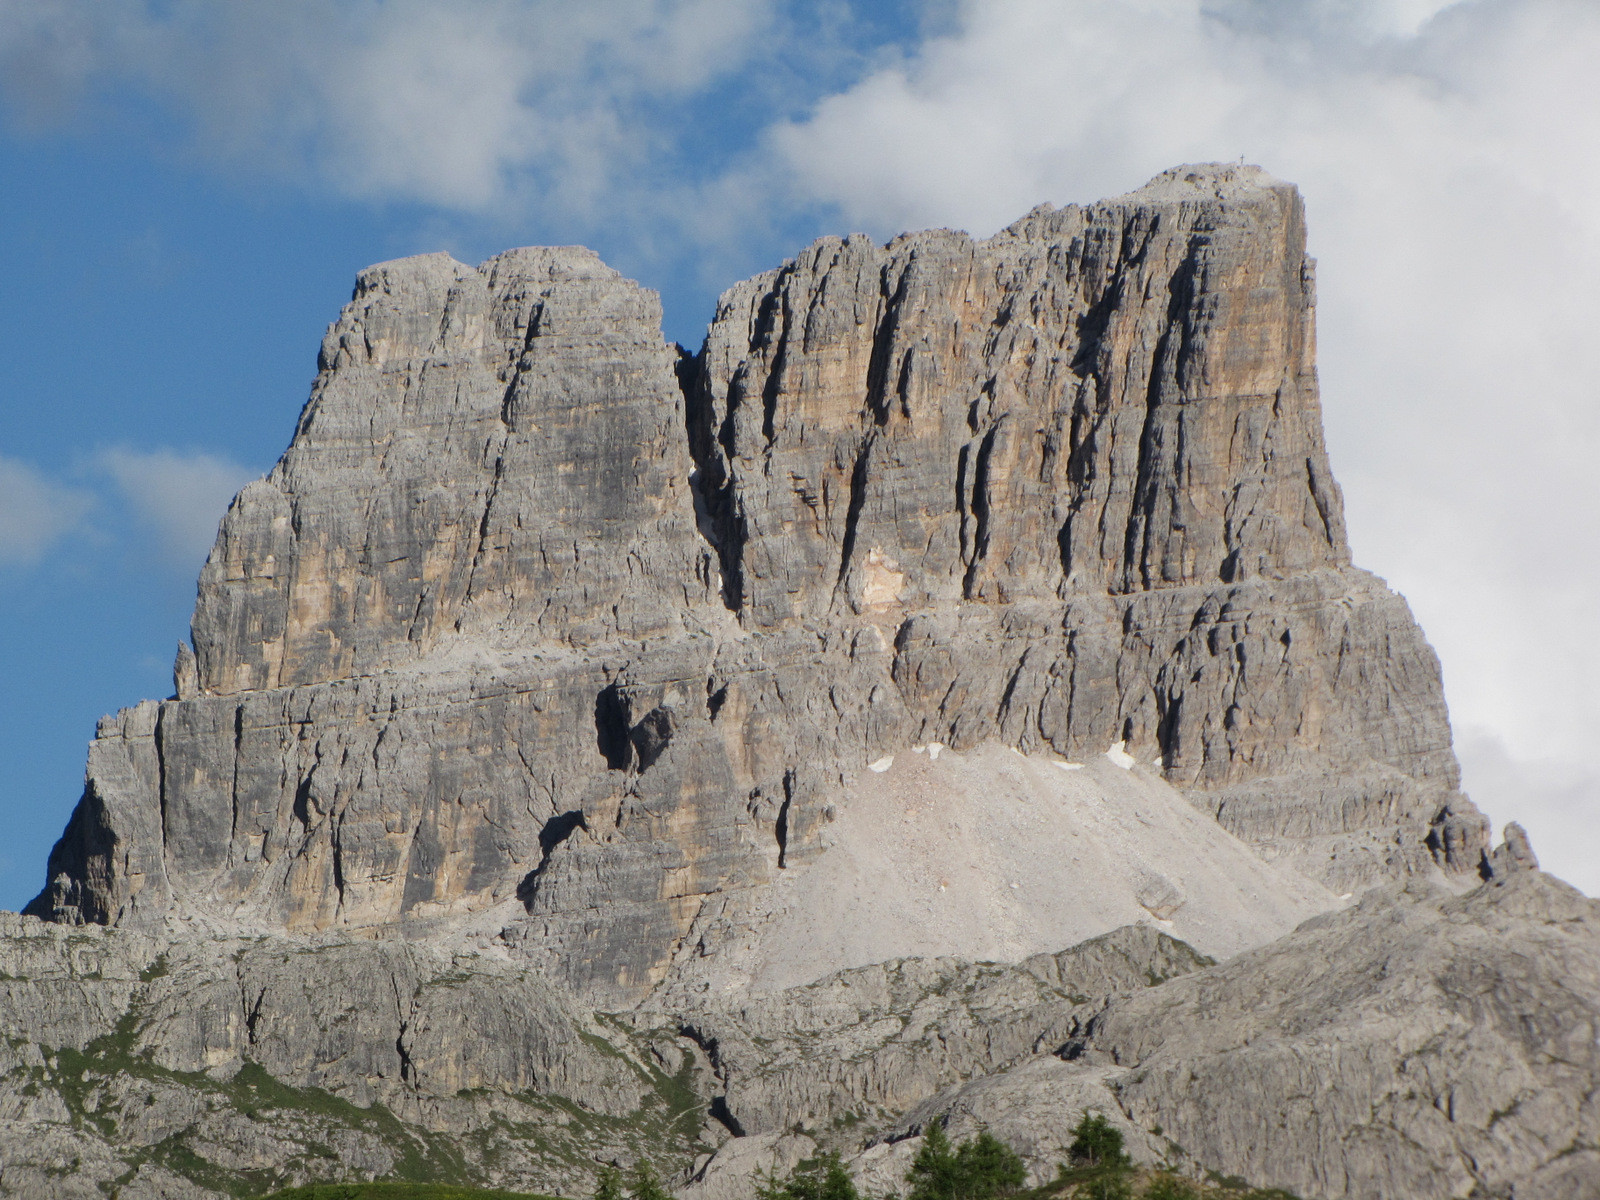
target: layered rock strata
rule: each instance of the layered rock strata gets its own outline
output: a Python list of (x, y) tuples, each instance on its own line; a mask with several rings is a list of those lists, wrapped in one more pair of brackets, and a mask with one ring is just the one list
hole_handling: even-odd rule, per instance
[(1119, 742), (1246, 842), (1340, 891), (1437, 867), (1470, 879), (1487, 847), (1483, 820), (1459, 792), (1436, 660), (1401, 599), (1352, 565), (1323, 444), (1314, 367), (1314, 291), (1299, 194), (1253, 168), (1206, 166), (1172, 171), (1138, 192), (1086, 208), (1040, 209), (987, 241), (939, 230), (876, 243), (832, 238), (724, 295), (701, 353), (685, 357), (662, 341), (656, 297), (577, 248), (512, 251), (473, 269), (436, 254), (371, 268), (324, 342), (315, 390), (281, 463), (234, 501), (206, 566), (174, 697), (108, 718), (91, 750), (87, 787), (31, 913), (150, 929), (183, 912), (239, 930), (434, 929), (484, 909), (503, 914), (509, 949), (595, 1004), (633, 1004), (669, 975), (676, 960), (717, 950), (707, 933), (740, 897), (817, 853), (848, 777), (878, 757), (931, 741), (966, 750), (992, 739), (1027, 752), (1078, 760)]
[(941, 1120), (958, 1139), (987, 1128), (1020, 1151), (1035, 1181), (1052, 1177), (1083, 1111), (1099, 1110), (1123, 1131), (1136, 1160), (1285, 1187), (1310, 1200), (1446, 1200), (1469, 1195), (1588, 1200), (1600, 1175), (1600, 905), (1536, 870), (1521, 868), (1463, 895), (1429, 879), (1386, 885), (1268, 945), (1216, 966), (1153, 928), (1133, 927), (1012, 965), (945, 959), (898, 959), (774, 993), (728, 997), (693, 1013), (647, 1010), (598, 1019), (499, 954), (336, 938), (220, 939), (66, 927), (13, 916), (0, 924), (0, 1191), (30, 1200), (103, 1195), (214, 1200), (314, 1178), (391, 1176), (472, 1180), (572, 1196), (591, 1187), (595, 1163), (652, 1158), (691, 1200), (747, 1196), (758, 1171), (836, 1148), (873, 1194), (896, 1190), (929, 1122)]
[(695, 1074), (709, 1075), (702, 1054), (670, 1030), (636, 1033), (579, 1010), (548, 982), (499, 956), (395, 941), (290, 938), (228, 939), (175, 931), (153, 938), (122, 929), (76, 928), (0, 915), (0, 1196), (31, 1200), (111, 1196), (129, 1200), (259, 1195), (288, 1184), (350, 1178), (487, 1180), (574, 1195), (586, 1188), (596, 1158), (685, 1157), (694, 1153), (705, 1117)]
[(864, 1186), (899, 1188), (927, 1124), (940, 1120), (956, 1139), (987, 1129), (1021, 1151), (1035, 1183), (1051, 1179), (1081, 1112), (1097, 1109), (1121, 1128), (1135, 1161), (1231, 1175), (1307, 1197), (1426, 1200), (1470, 1196), (1584, 1200), (1600, 1183), (1600, 1048), (1600, 904), (1535, 870), (1522, 869), (1461, 896), (1427, 879), (1381, 886), (1349, 910), (1322, 916), (1270, 945), (1204, 970), (1187, 949), (1150, 930), (1126, 929), (1064, 952), (1005, 967), (936, 960), (886, 963), (764, 999), (733, 1004), (693, 1028), (712, 1056), (727, 1111), (748, 1133), (702, 1166), (685, 1194), (698, 1200), (737, 1195), (768, 1162), (793, 1163), (823, 1147), (844, 1148)]

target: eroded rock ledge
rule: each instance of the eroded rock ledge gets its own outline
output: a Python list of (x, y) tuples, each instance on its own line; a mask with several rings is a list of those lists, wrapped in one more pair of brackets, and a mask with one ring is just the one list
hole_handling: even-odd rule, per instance
[(1423, 870), (1476, 871), (1487, 845), (1485, 823), (1459, 790), (1436, 660), (1401, 599), (1350, 563), (1338, 490), (1325, 460), (1314, 366), (1314, 279), (1298, 192), (1254, 168), (1207, 166), (1172, 171), (1139, 192), (1084, 208), (1040, 209), (983, 242), (951, 231), (820, 241), (784, 267), (730, 289), (693, 360), (662, 341), (656, 297), (578, 248), (513, 250), (474, 269), (437, 254), (372, 267), (324, 341), (316, 387), (284, 459), (233, 503), (205, 569), (175, 697), (108, 718), (91, 750), (86, 791), (30, 913), (151, 928), (172, 911), (202, 912), (245, 929), (417, 926), (521, 900), (518, 937), (544, 971), (609, 1004), (643, 995), (724, 901), (812, 853), (843, 780), (878, 756), (928, 741), (967, 749), (987, 740), (1074, 760), (1119, 742), (1257, 850), (1342, 892)]
[(1460, 792), (1436, 661), (1401, 598), (1352, 564), (1322, 436), (1314, 361), (1314, 279), (1297, 191), (1256, 168), (1180, 167), (1127, 197), (1032, 214), (986, 241), (949, 231), (820, 241), (786, 265), (728, 291), (697, 355), (663, 342), (656, 297), (577, 247), (514, 250), (473, 268), (438, 254), (371, 267), (324, 342), (315, 388), (284, 459), (236, 498), (205, 569), (173, 696), (107, 717), (90, 749), (86, 788), (28, 916), (0, 920), (0, 1195), (207, 1197), (339, 1174), (441, 1176), (580, 1195), (597, 1161), (652, 1155), (698, 1200), (746, 1195), (751, 1172), (833, 1145), (874, 1191), (896, 1183), (928, 1120), (995, 1129), (1049, 1176), (1078, 1113), (1102, 1107), (1142, 1159), (1248, 1176), (1316, 1197), (1586, 1196), (1597, 1169), (1597, 905), (1541, 874), (1519, 830), (1489, 854), (1486, 821)]

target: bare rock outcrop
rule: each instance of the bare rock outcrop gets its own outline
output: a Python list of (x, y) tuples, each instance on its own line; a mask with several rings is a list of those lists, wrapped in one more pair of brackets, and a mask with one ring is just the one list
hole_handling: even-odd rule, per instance
[(689, 1196), (734, 1196), (752, 1172), (837, 1147), (874, 1189), (894, 1187), (929, 1120), (998, 1131), (1046, 1178), (1085, 1108), (1104, 1108), (1141, 1160), (1245, 1176), (1314, 1197), (1581, 1196), (1600, 1174), (1595, 1110), (1600, 928), (1594, 905), (1542, 874), (1520, 828), (1491, 852), (1486, 820), (1460, 791), (1436, 660), (1402, 599), (1353, 564), (1323, 441), (1315, 368), (1314, 279), (1298, 192), (1252, 167), (1180, 167), (1123, 198), (1033, 213), (984, 241), (950, 231), (826, 240), (725, 294), (698, 354), (665, 344), (656, 297), (580, 248), (517, 249), (472, 268), (438, 254), (371, 267), (324, 342), (314, 391), (283, 460), (233, 502), (205, 568), (173, 695), (105, 718), (90, 749), (85, 789), (27, 917), (0, 920), (0, 1195), (214, 1195), (328, 1175), (448, 1177), (575, 1194), (599, 1162), (655, 1155)]
[(721, 1091), (717, 1109), (730, 1128), (745, 1136), (803, 1129), (879, 1127), (956, 1084), (997, 1071), (1060, 1046), (1111, 996), (1152, 985), (1210, 964), (1189, 947), (1149, 927), (1129, 926), (1052, 955), (1038, 955), (1014, 965), (976, 964), (955, 959), (906, 959), (846, 971), (809, 985), (707, 1011), (692, 1018), (685, 1031), (709, 1053)]
[[(853, 972), (729, 1013), (709, 1044), (729, 1111), (749, 1121), (756, 1151), (794, 1129), (810, 1144), (786, 1149), (795, 1159), (823, 1147), (844, 1149), (860, 1182), (898, 1193), (927, 1123), (940, 1120), (956, 1139), (987, 1129), (1020, 1151), (1035, 1183), (1051, 1179), (1083, 1111), (1099, 1111), (1122, 1129), (1135, 1161), (1240, 1178), (1318, 1200), (1450, 1200), (1465, 1196), (1587, 1200), (1600, 1188), (1600, 904), (1537, 870), (1523, 870), (1462, 895), (1424, 879), (1379, 887), (1347, 910), (1314, 918), (1290, 935), (1220, 965), (1203, 966), (1146, 931), (1127, 929), (1065, 952), (1008, 967), (938, 962), (885, 964), (879, 973)], [(727, 1195), (761, 1155), (731, 1145), (703, 1166), (685, 1196)], [(896, 1119), (872, 1102), (894, 1087), (905, 1108)]]
[(227, 1191), (337, 1175), (469, 1178), (534, 1189), (582, 1190), (596, 1162), (647, 1155), (679, 1174), (685, 1198), (743, 1195), (755, 1172), (829, 1148), (843, 1150), (860, 1180), (878, 1190), (898, 1188), (927, 1122), (941, 1119), (958, 1138), (986, 1128), (1019, 1149), (1036, 1181), (1051, 1177), (1084, 1110), (1099, 1110), (1123, 1129), (1136, 1160), (1253, 1179), (1314, 1200), (1446, 1200), (1467, 1195), (1586, 1200), (1600, 1176), (1600, 905), (1533, 868), (1461, 893), (1426, 880), (1384, 886), (1264, 947), (1215, 966), (1153, 928), (1133, 927), (1012, 965), (941, 959), (898, 960), (688, 1014), (644, 1011), (597, 1019), (500, 954), (348, 940), (179, 938), (8, 919), (0, 952), (0, 1195), (39, 1198), (98, 1194), (215, 1197)]
[(537, 975), (501, 956), (405, 942), (277, 937), (236, 940), (173, 931), (153, 938), (120, 929), (65, 926), (9, 915), (0, 918), (0, 1196), (34, 1199), (85, 1195), (213, 1197), (331, 1178), (492, 1178), (519, 1186), (574, 1189), (587, 1184), (590, 1164), (606, 1155), (631, 1159), (645, 1145), (666, 1156), (692, 1154), (703, 1117), (693, 1080), (701, 1059), (690, 1042), (599, 1021)]
[(152, 929), (174, 911), (226, 918), (235, 929), (424, 928), (502, 905), (515, 951), (600, 1003), (634, 1001), (663, 979), (703, 913), (815, 852), (845, 780), (868, 761), (928, 741), (966, 750), (988, 740), (1078, 760), (1121, 742), (1242, 840), (1340, 892), (1436, 867), (1470, 879), (1486, 848), (1486, 826), (1458, 787), (1436, 661), (1401, 599), (1352, 566), (1322, 439), (1314, 365), (1314, 293), (1298, 193), (1254, 168), (1207, 166), (1171, 171), (1142, 191), (1084, 208), (1040, 209), (989, 240), (938, 230), (890, 242), (832, 238), (725, 294), (699, 356), (687, 359), (662, 342), (656, 298), (579, 248), (512, 251), (473, 269), (436, 254), (370, 268), (324, 342), (318, 380), (285, 458), (234, 501), (201, 578), (192, 652), (179, 654), (177, 696), (108, 718), (91, 752), (87, 787), (31, 913)]
[(1114, 1085), (1120, 1106), (1140, 1125), (1158, 1124), (1191, 1155), (1242, 1176), (1307, 1195), (1348, 1197), (1590, 1196), (1600, 1183), (1600, 905), (1547, 875), (1527, 869), (1459, 897), (1421, 880), (1375, 890), (1348, 912), (1313, 919), (1290, 937), (1197, 976), (1115, 1003), (1093, 1021), (1082, 1043), (1126, 1070)]

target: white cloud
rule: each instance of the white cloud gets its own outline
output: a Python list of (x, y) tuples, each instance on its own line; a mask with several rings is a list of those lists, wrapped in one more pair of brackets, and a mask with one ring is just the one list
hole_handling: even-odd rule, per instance
[(986, 235), (1042, 200), (1085, 201), (1126, 190), (1179, 161), (1249, 159), (1301, 184), (1307, 195), (1319, 273), (1323, 393), (1334, 466), (1346, 489), (1355, 556), (1406, 593), (1439, 651), (1457, 724), (1495, 730), (1509, 761), (1568, 771), (1570, 804), (1551, 807), (1487, 782), (1481, 799), (1497, 820), (1523, 819), (1537, 849), (1564, 841), (1573, 812), (1600, 818), (1600, 778), (1583, 770), (1600, 717), (1600, 640), (1587, 635), (1600, 589), (1600, 398), (1592, 363), (1600, 318), (1600, 40), (1600, 7), (1586, 0), (1214, 0), (967, 0), (954, 31), (820, 103), (807, 119), (772, 130), (770, 148), (813, 199), (837, 204), (851, 222), (878, 234), (945, 223)]
[(76, 528), (92, 505), (92, 497), (85, 492), (53, 482), (35, 468), (17, 459), (0, 456), (0, 567), (33, 565), (65, 536)]
[(356, 0), (334, 6), (312, 0), (280, 0), (270, 5), (217, 5), (195, 1), (107, 6), (84, 0), (38, 0), (0, 6), (0, 78), (12, 112), (36, 125), (74, 110), (93, 88), (141, 87), (192, 126), (204, 153), (246, 170), (313, 175), (338, 192), (360, 198), (409, 200), (476, 213), (545, 204), (576, 212), (603, 199), (622, 174), (662, 152), (671, 135), (652, 110), (740, 66), (772, 16), (772, 0), (622, 0), (593, 4), (546, 0)]
[(185, 566), (197, 566), (211, 549), (219, 522), (236, 492), (259, 473), (208, 453), (181, 453), (167, 448), (146, 452), (120, 448), (100, 452), (95, 464), (110, 478), (140, 523), (154, 533), (166, 557)]

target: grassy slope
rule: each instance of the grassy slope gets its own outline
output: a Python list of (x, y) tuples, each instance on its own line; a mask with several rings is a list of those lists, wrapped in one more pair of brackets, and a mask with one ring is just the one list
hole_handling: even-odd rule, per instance
[(267, 1200), (556, 1200), (535, 1194), (456, 1187), (447, 1185), (386, 1182), (371, 1183), (306, 1185), (273, 1193)]

